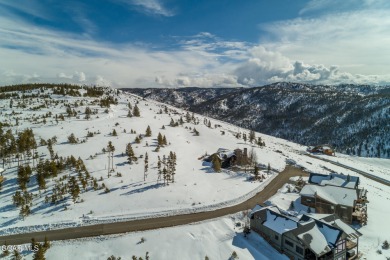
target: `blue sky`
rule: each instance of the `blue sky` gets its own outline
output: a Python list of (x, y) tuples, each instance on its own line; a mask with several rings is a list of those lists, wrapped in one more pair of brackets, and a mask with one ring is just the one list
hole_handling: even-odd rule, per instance
[(84, 1), (26, 0), (0, 0), (0, 85), (36, 82), (70, 83), (108, 85), (115, 87), (219, 87), (257, 86), (280, 81), (289, 81), (322, 84), (355, 83), (360, 84), (390, 84), (390, 2), (385, 0), (230, 0), (88, 0)]

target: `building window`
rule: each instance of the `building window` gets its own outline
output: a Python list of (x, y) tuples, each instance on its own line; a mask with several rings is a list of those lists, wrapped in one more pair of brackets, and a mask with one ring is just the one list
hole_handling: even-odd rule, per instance
[(286, 239), (285, 240), (285, 244), (293, 248), (294, 244), (290, 241)]
[(275, 240), (278, 240), (278, 235), (275, 234)]
[(300, 254), (301, 255), (303, 255), (303, 248), (302, 248), (298, 246), (296, 246), (296, 252)]

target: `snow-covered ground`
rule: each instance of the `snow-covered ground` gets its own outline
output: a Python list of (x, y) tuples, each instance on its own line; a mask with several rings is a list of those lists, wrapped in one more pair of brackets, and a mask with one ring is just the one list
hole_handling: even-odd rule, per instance
[[(45, 191), (37, 192), (35, 177), (30, 181), (28, 190), (38, 196), (33, 200), (32, 213), (24, 220), (19, 217), (19, 209), (12, 205), (12, 197), (17, 189), (17, 164), (13, 163), (4, 173), (5, 180), (0, 195), (0, 233), (24, 232), (42, 229), (81, 225), (101, 221), (118, 221), (118, 220), (187, 213), (197, 211), (211, 210), (229, 205), (237, 204), (253, 195), (264, 187), (268, 181), (262, 182), (248, 181), (249, 173), (225, 171), (217, 173), (198, 159), (206, 153), (212, 154), (222, 147), (232, 149), (247, 147), (249, 151), (253, 148), (260, 163), (271, 166), (275, 170), (284, 170), (286, 158), (268, 147), (262, 148), (253, 146), (246, 142), (236, 139), (233, 135), (237, 130), (244, 131), (228, 124), (214, 129), (214, 124), (223, 124), (212, 119), (212, 129), (203, 124), (203, 116), (196, 115), (200, 122), (197, 126), (189, 122), (177, 127), (168, 127), (171, 117), (175, 120), (185, 116), (185, 112), (171, 107), (168, 114), (159, 114), (160, 109), (164, 110), (165, 105), (143, 100), (134, 96), (120, 95), (118, 105), (111, 105), (108, 113), (104, 113), (104, 108), (91, 104), (94, 98), (65, 97), (54, 95), (54, 100), (65, 100), (71, 104), (78, 100), (77, 111), (80, 119), (65, 117), (65, 121), (60, 121), (57, 125), (53, 118), (46, 119), (46, 124), (28, 121), (33, 115), (44, 114), (50, 111), (54, 115), (65, 114), (66, 107), (62, 103), (37, 111), (32, 111), (27, 108), (19, 108), (5, 109), (0, 116), (7, 122), (15, 122), (10, 112), (21, 113), (18, 126), (12, 126), (13, 130), (22, 130), (28, 127), (32, 129), (39, 143), (39, 138), (48, 139), (56, 135), (58, 143), (53, 146), (54, 152), (63, 157), (72, 155), (83, 160), (91, 176), (98, 179), (99, 185), (103, 183), (111, 190), (108, 194), (101, 190), (94, 191), (90, 186), (87, 191), (81, 193), (79, 203), (75, 203), (69, 198), (55, 206), (44, 202), (45, 195), (50, 195), (55, 180), (68, 173), (61, 174), (56, 179), (47, 179), (47, 187)], [(157, 181), (157, 156), (167, 156), (172, 150), (177, 156), (175, 183), (165, 185)], [(144, 162), (140, 157), (137, 163), (128, 164), (125, 149), (127, 143), (131, 143), (136, 156), (149, 154), (149, 174), (144, 182)], [(110, 140), (115, 147), (114, 160), (114, 171), (109, 178), (107, 168), (108, 162), (107, 154), (102, 154), (102, 149), (106, 147)], [(134, 106), (137, 102), (141, 112), (141, 117), (126, 118), (128, 111), (127, 105), (129, 101)], [(155, 153), (158, 132), (165, 136), (169, 144)], [(140, 144), (134, 143), (135, 137), (140, 134), (144, 134), (148, 124), (152, 131), (152, 136), (143, 138)], [(96, 109), (100, 112), (89, 120), (83, 119), (86, 105), (92, 109)], [(85, 143), (69, 144), (67, 138), (72, 132), (80, 141), (86, 139)], [(39, 146), (38, 153), (48, 159), (48, 150), (46, 146)], [(101, 132), (93, 137), (86, 138), (87, 132)], [(9, 100), (1, 100), (2, 107), (8, 107)], [(201, 133), (196, 137), (190, 128), (195, 128)], [(111, 136), (114, 128), (119, 136)], [(115, 173), (121, 173), (122, 177), (117, 177)], [(276, 174), (269, 174), (269, 180)], [(225, 135), (221, 135), (221, 130), (226, 131)], [(131, 134), (133, 129), (137, 134)], [(79, 105), (83, 99), (83, 106)], [(37, 106), (38, 102), (31, 105)]]
[[(289, 259), (272, 248), (263, 238), (253, 232), (246, 239), (242, 233), (244, 224), (243, 213), (237, 213), (237, 214), (195, 224), (135, 233), (74, 240), (66, 241), (54, 242), (45, 255), (47, 259), (69, 260), (76, 259), (81, 259), (85, 260), (100, 259), (104, 260), (112, 255), (126, 259), (130, 259), (133, 255), (144, 258), (147, 251), (151, 260), (178, 259), (199, 259), (203, 260), (207, 256), (211, 259), (228, 259), (235, 250), (239, 259), (251, 260), (249, 259)], [(32, 259), (33, 252), (23, 251), (26, 260)], [(236, 225), (240, 222), (240, 228)], [(143, 237), (144, 242), (140, 242)]]
[(321, 155), (317, 155), (317, 156), (340, 163), (347, 166), (352, 167), (376, 176), (389, 180), (390, 178), (390, 159), (376, 158), (371, 158), (354, 156), (350, 156), (338, 153), (337, 153), (335, 157), (331, 156)]

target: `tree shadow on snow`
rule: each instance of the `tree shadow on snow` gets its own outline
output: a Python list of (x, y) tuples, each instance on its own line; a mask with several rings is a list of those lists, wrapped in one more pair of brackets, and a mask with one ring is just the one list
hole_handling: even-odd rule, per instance
[(15, 206), (13, 204), (9, 204), (7, 205), (6, 205), (2, 207), (0, 207), (0, 213), (3, 212), (7, 212), (13, 209), (15, 209)]
[(6, 228), (11, 225), (15, 224), (17, 221), (18, 220), (21, 218), (17, 217), (15, 218), (14, 218), (8, 221), (3, 223), (4, 224), (0, 224), (0, 227)]
[(136, 189), (130, 191), (125, 193), (122, 193), (121, 196), (124, 195), (130, 195), (140, 193), (153, 189), (157, 189), (165, 185), (162, 183), (156, 183), (145, 187), (143, 187)]

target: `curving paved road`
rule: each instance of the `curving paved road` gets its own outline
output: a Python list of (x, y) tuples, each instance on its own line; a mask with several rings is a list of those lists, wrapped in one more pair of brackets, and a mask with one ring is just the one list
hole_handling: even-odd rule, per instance
[(20, 234), (5, 236), (0, 236), (0, 245), (6, 241), (8, 245), (17, 245), (31, 242), (31, 238), (35, 238), (36, 242), (43, 242), (46, 235), (50, 241), (59, 240), (63, 240), (104, 235), (117, 234), (128, 232), (139, 231), (169, 227), (188, 224), (215, 218), (238, 212), (252, 208), (257, 204), (265, 201), (277, 192), (292, 176), (308, 175), (300, 169), (288, 165), (284, 171), (283, 171), (275, 178), (260, 192), (250, 199), (240, 204), (234, 206), (223, 208), (218, 210), (189, 214), (172, 216), (122, 222), (92, 225), (79, 227), (45, 231), (39, 232)]

